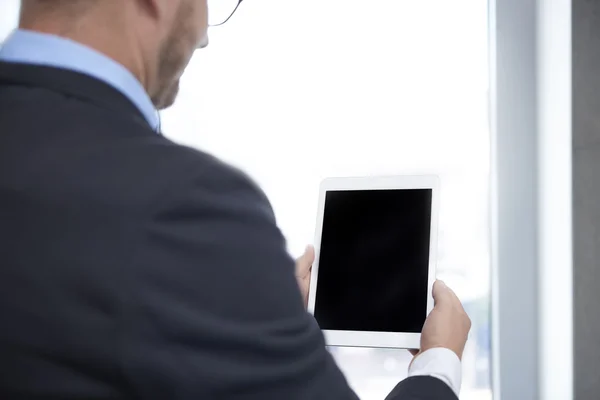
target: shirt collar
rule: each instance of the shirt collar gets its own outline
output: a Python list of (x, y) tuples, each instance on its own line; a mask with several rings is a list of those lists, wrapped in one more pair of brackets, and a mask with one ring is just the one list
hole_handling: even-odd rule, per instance
[(0, 47), (0, 61), (40, 65), (61, 68), (70, 70), (89, 75), (110, 85), (118, 90), (137, 106), (153, 129), (159, 130), (160, 121), (158, 113), (144, 88), (134, 75), (123, 66), (110, 58), (90, 48), (71, 40), (57, 36), (19, 29), (13, 32)]

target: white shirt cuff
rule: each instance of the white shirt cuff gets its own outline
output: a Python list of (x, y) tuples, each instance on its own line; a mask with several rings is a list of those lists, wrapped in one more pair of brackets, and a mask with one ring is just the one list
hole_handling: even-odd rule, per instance
[(462, 368), (460, 360), (454, 352), (445, 348), (434, 348), (426, 351), (417, 356), (412, 363), (409, 369), (408, 376), (431, 376), (439, 379), (445, 383), (453, 390), (457, 397), (459, 396), (462, 376)]

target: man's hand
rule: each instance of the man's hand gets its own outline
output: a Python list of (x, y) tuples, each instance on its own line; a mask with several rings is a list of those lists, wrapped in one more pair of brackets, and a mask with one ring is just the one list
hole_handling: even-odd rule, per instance
[(446, 348), (452, 350), (461, 360), (471, 326), (471, 321), (456, 294), (441, 281), (436, 281), (433, 288), (433, 295), (435, 303), (434, 308), (428, 317), (424, 325), (421, 337), (421, 347), (420, 351), (411, 351), (415, 356), (430, 349), (437, 348)]
[(308, 246), (305, 251), (303, 255), (297, 260), (296, 265), (295, 273), (302, 295), (304, 303), (305, 308), (309, 307), (308, 306), (308, 298), (310, 283), (312, 265), (314, 261), (315, 257), (314, 247)]

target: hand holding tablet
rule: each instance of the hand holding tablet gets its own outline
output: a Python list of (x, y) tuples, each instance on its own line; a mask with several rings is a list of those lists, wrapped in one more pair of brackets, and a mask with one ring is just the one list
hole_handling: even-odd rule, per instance
[[(471, 326), (471, 322), (456, 294), (441, 281), (436, 281), (433, 288), (433, 295), (435, 304), (434, 308), (427, 318), (422, 332), (421, 339), (420, 353), (435, 348), (445, 348), (450, 350), (456, 354), (461, 360)], [(419, 355), (416, 351), (413, 355)]]

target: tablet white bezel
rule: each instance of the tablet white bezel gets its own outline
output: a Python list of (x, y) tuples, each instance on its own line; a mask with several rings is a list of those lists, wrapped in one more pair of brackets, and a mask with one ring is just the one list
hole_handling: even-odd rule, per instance
[[(431, 225), (427, 303), (427, 315), (431, 312), (434, 304), (432, 290), (436, 277), (437, 247), (440, 179), (436, 176), (428, 175), (425, 176), (405, 176), (342, 178), (329, 178), (323, 181), (320, 187), (317, 221), (314, 246), (316, 255), (312, 270), (308, 306), (309, 312), (314, 313), (314, 309), (316, 300), (320, 250), (326, 191), (347, 190), (417, 189), (432, 189)], [(323, 330), (327, 345), (336, 346), (419, 349), (421, 333), (351, 331)]]

